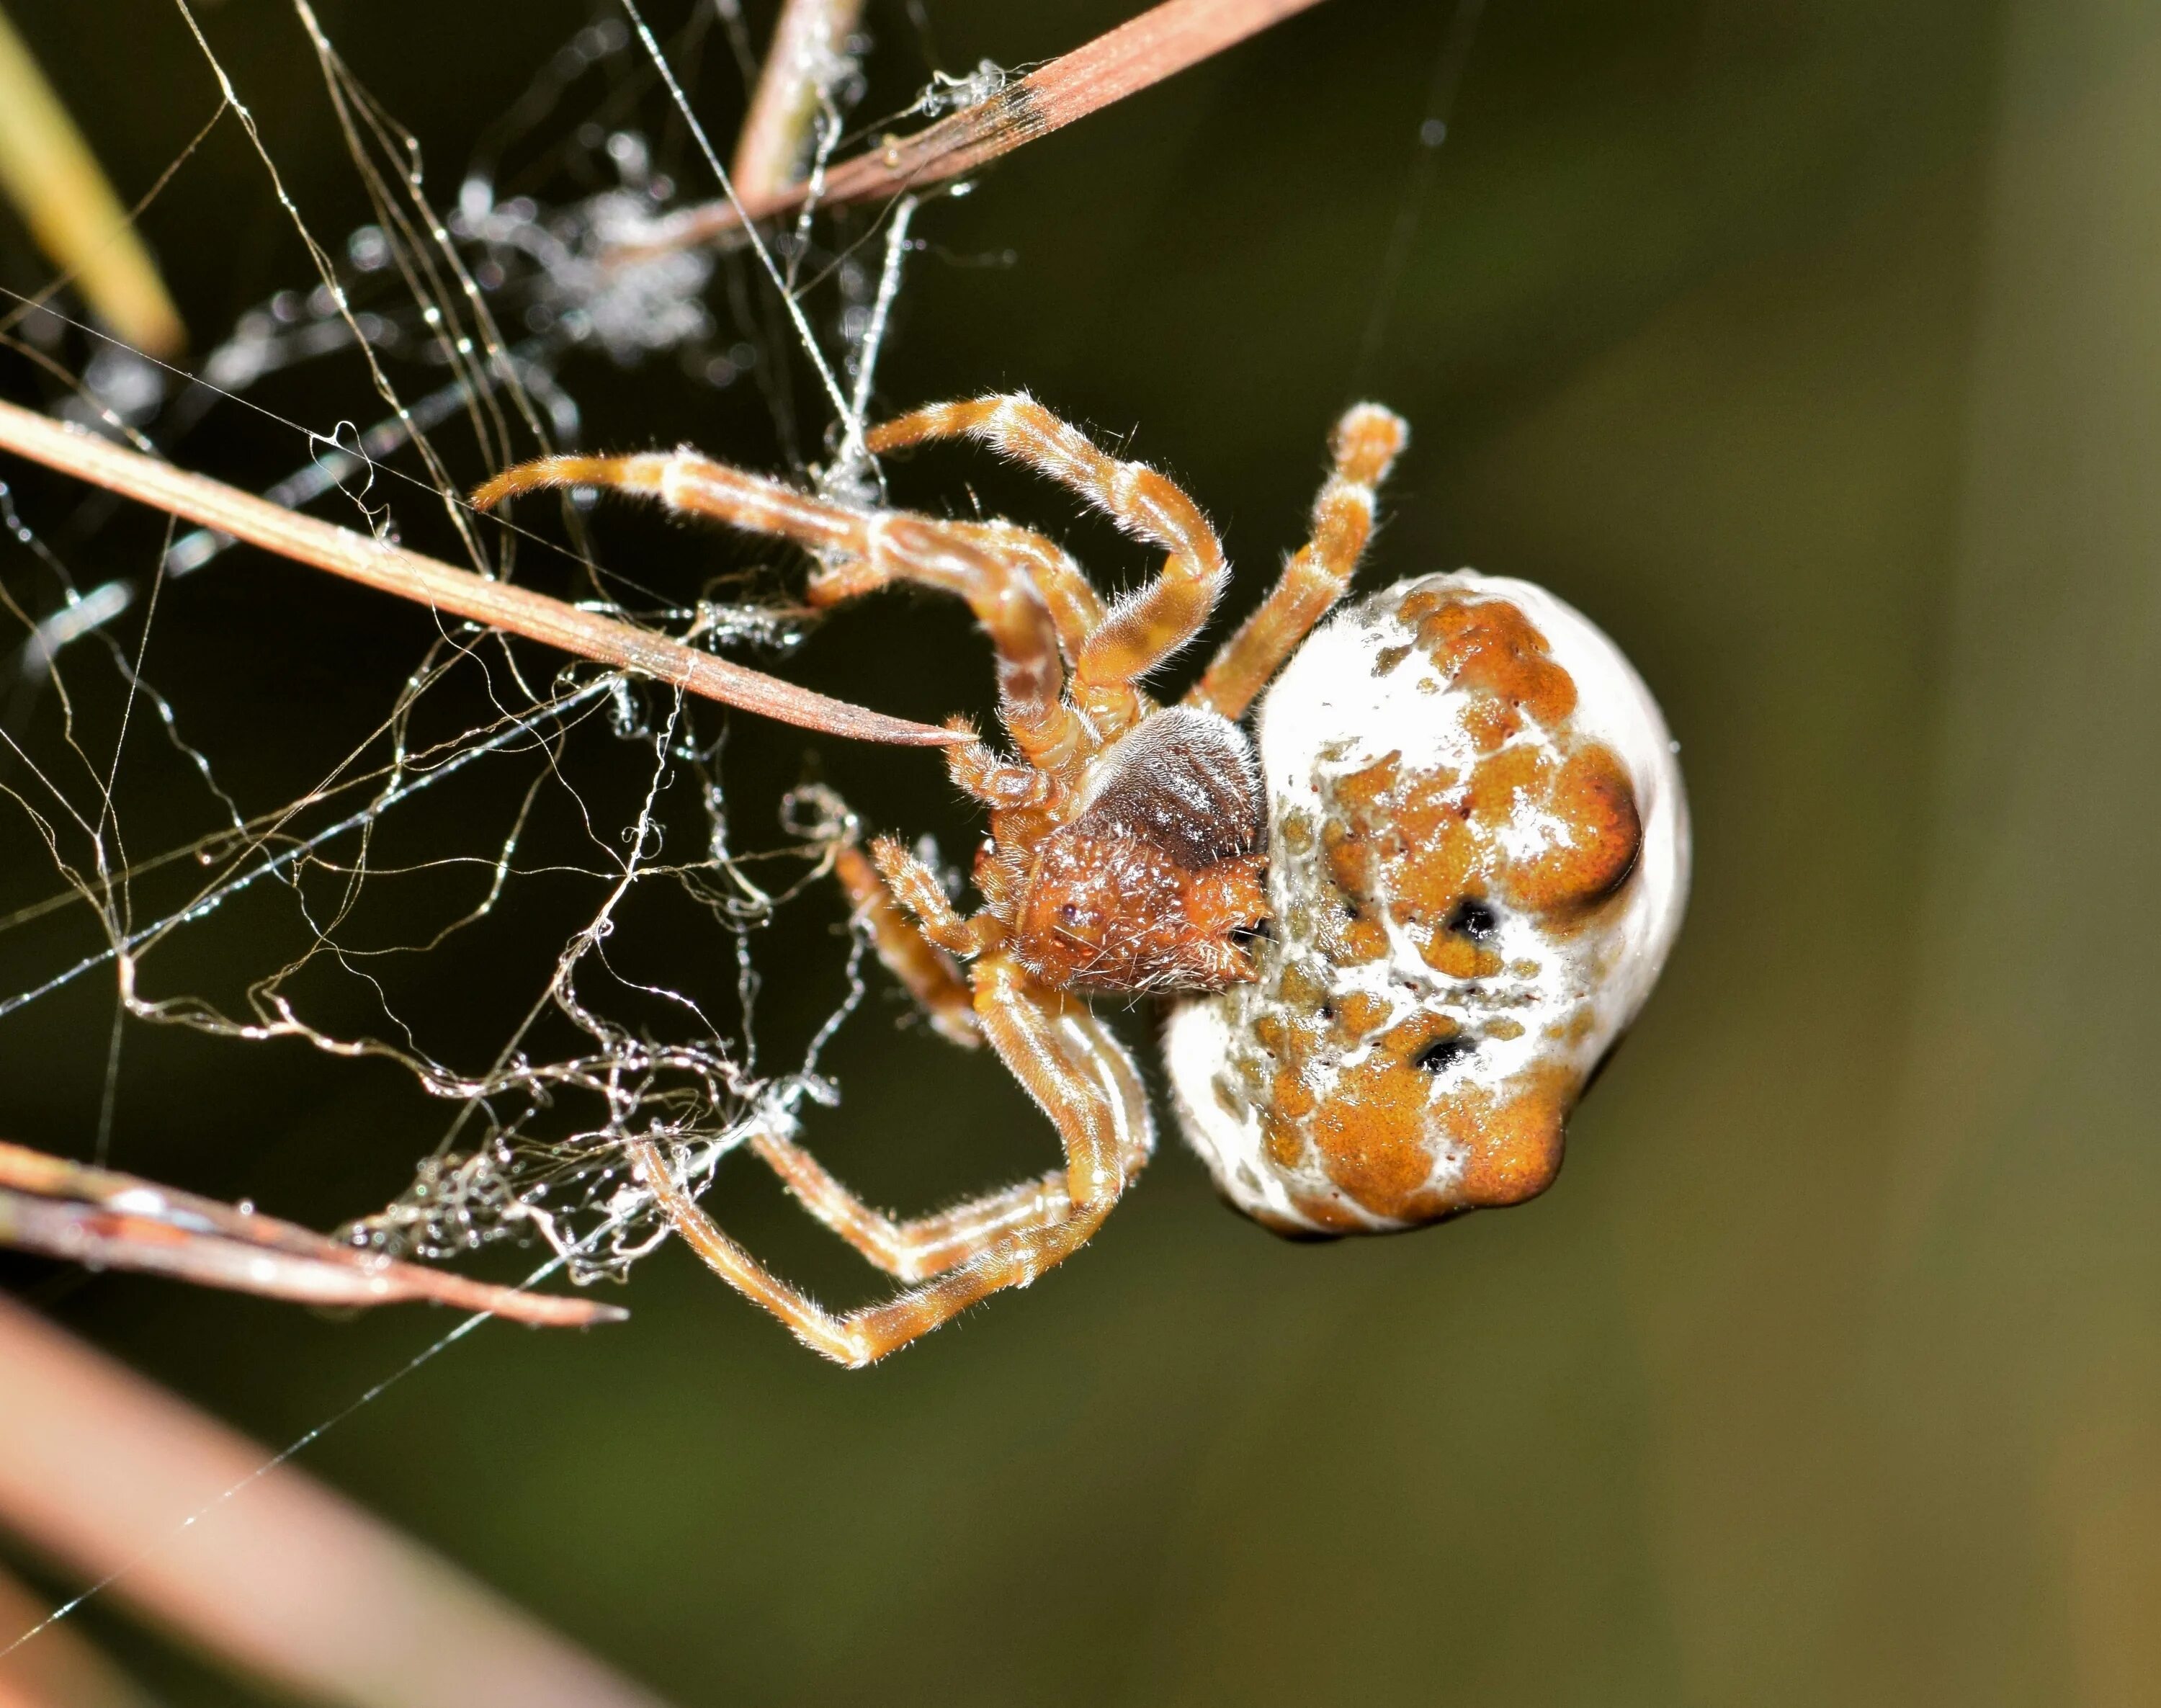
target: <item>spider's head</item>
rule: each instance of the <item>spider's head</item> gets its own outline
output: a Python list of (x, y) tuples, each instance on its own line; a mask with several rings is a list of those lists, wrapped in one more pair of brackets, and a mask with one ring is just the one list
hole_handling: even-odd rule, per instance
[(1236, 726), (1216, 714), (1174, 706), (1150, 714), (1096, 761), (1072, 820), (1047, 833), (1032, 851), (1018, 903), (1012, 946), (1017, 957), (1035, 975), (1059, 986), (1105, 991), (1218, 990), (1253, 976), (1245, 941), (1267, 918), (1265, 811), (1249, 742)]
[(1564, 1122), (1586, 1082), (1647, 997), (1679, 924), (1689, 866), (1685, 805), (1670, 740), (1651, 696), (1613, 644), (1575, 612), (1537, 588), (1464, 573), (1402, 584), (1346, 611), (1308, 640), (1273, 689), (1262, 717), (1262, 752), (1273, 822), (1272, 937), (1258, 946), (1256, 981), (1181, 1006), (1171, 1021), (1165, 1053), (1182, 1123), (1233, 1205), (1278, 1232), (1304, 1236), (1393, 1231), (1536, 1196), (1560, 1169)]

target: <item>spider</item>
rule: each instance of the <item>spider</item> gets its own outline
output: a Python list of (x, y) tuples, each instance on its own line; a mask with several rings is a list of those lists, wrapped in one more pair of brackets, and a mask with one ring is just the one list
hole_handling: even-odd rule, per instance
[[(1400, 583), (1312, 633), (1346, 588), (1372, 532), (1376, 490), (1408, 439), (1398, 416), (1362, 403), (1340, 419), (1308, 541), (1179, 705), (1160, 706), (1139, 685), (1202, 628), (1228, 579), (1221, 544), (1195, 501), (1158, 471), (1112, 456), (1025, 394), (925, 406), (869, 432), (873, 453), (962, 436), (982, 441), (1072, 489), (1167, 558), (1155, 579), (1109, 605), (1058, 544), (1006, 520), (963, 522), (828, 501), (690, 451), (547, 458), (497, 475), (476, 503), (566, 484), (613, 489), (805, 547), (815, 560), (808, 596), (824, 607), (905, 581), (962, 597), (992, 641), (1008, 758), (968, 734), (948, 755), (954, 784), (989, 810), (972, 877), (983, 905), (963, 917), (931, 869), (890, 837), (836, 847), (836, 868), (882, 958), (948, 1039), (994, 1051), (1057, 1127), (1065, 1167), (936, 1214), (900, 1221), (867, 1206), (789, 1136), (763, 1133), (752, 1146), (811, 1213), (906, 1289), (846, 1315), (831, 1313), (771, 1273), (711, 1221), (649, 1141), (631, 1142), (633, 1164), (676, 1232), (713, 1270), (824, 1356), (852, 1367), (873, 1362), (999, 1289), (1026, 1286), (1092, 1237), (1153, 1152), (1153, 1121), (1136, 1063), (1086, 1005), (1091, 993), (1173, 995), (1165, 1054), (1179, 1120), (1230, 1203), (1277, 1232), (1308, 1238), (1403, 1228), (1534, 1195), (1554, 1178), (1568, 1109), (1648, 994), (1679, 920), (1688, 836), (1678, 771), (1655, 704), (1612, 643), (1549, 593), (1465, 572)], [(1239, 721), (1273, 680), (1258, 754)]]

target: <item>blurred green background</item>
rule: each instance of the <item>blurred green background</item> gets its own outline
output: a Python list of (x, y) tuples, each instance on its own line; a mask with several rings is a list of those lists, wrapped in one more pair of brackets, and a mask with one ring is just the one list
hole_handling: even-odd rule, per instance
[[(928, 208), (881, 392), (890, 404), (1021, 385), (1176, 472), (1221, 523), (1250, 600), (1299, 534), (1334, 412), (1370, 393), (1414, 423), (1368, 581), (1468, 564), (1549, 584), (1615, 635), (1655, 689), (1681, 742), (1698, 831), (1695, 904), (1663, 988), (1574, 1126), (1569, 1167), (1545, 1199), (1412, 1237), (1307, 1248), (1278, 1242), (1224, 1211), (1174, 1141), (1102, 1236), (1069, 1267), (864, 1375), (829, 1370), (672, 1248), (638, 1269), (627, 1325), (581, 1336), (485, 1330), (311, 1447), (306, 1465), (679, 1702), (2148, 1703), (2161, 1700), (2161, 1170), (2152, 1084), (2161, 643), (2161, 5), (2142, 0), (1491, 0), (1374, 357), (1360, 357), (1452, 5), (1338, 0), (1014, 158), (965, 201)], [(162, 1032), (129, 1039), (114, 1132), (121, 1165), (327, 1226), (388, 1199), (440, 1124), (394, 1074)], [(446, 1325), (413, 1311), (338, 1322), (268, 1303), (13, 1260), (0, 1273), (42, 1310), (262, 1440), (280, 1444), (338, 1409)], [(421, 630), (258, 562), (204, 578), (168, 610), (152, 671), (240, 768), (381, 705)], [(869, 1195), (914, 1208), (1044, 1165), (1052, 1135), (997, 1070), (902, 1027), (881, 995), (833, 1058), (846, 1097), (809, 1138)], [(420, 138), (445, 193), (476, 136), (587, 13), (580, 0), (326, 3), (323, 19), (354, 70)], [(159, 0), (21, 0), (11, 8), (124, 190), (141, 194), (216, 105), (202, 60)], [(304, 273), (229, 122), (143, 221), (199, 339)], [(305, 41), (280, 0), (222, 0), (204, 18), (320, 231), (366, 217)], [(988, 706), (982, 651), (957, 612), (904, 601), (820, 633), (792, 674), (911, 716)], [(111, 991), (80, 990), (0, 1024), (8, 1137), (86, 1155), (107, 1049)], [(596, 445), (690, 440), (746, 461), (778, 457), (763, 404), (596, 362), (570, 374)], [(875, 824), (967, 836), (932, 763), (741, 729), (747, 789), (816, 762)], [(922, 0), (945, 65), (1047, 57), (1117, 20), (1126, 4)], [(867, 1284), (746, 1164), (708, 1201), (731, 1229), (835, 1298)], [(84, 1626), (174, 1701), (231, 1702), (242, 1689), (99, 1602)], [(905, 497), (957, 505), (971, 486), (1059, 530), (1073, 506), (959, 454), (903, 471)], [(621, 518), (604, 537), (693, 590), (711, 540)], [(873, 0), (874, 69), (898, 96), (922, 79), (921, 35), (901, 5)], [(291, 439), (189, 454), (228, 478), (269, 477), (294, 459)], [(794, 964), (831, 966), (833, 909), (766, 961), (784, 1008)], [(284, 407), (320, 426), (369, 407), (347, 376)], [(0, 283), (43, 278), (18, 229), (0, 224)], [(1136, 557), (1091, 524), (1072, 539), (1127, 576)], [(719, 134), (737, 122), (722, 78), (701, 98)]]

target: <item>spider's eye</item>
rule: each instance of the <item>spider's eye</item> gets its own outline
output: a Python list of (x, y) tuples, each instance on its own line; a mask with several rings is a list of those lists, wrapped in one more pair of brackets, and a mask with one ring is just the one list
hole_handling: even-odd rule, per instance
[(1461, 1034), (1438, 1039), (1424, 1047), (1414, 1059), (1414, 1065), (1430, 1074), (1439, 1075), (1476, 1050), (1476, 1041)]
[(1474, 898), (1465, 898), (1457, 903), (1445, 921), (1445, 929), (1477, 941), (1487, 941), (1497, 934), (1499, 923), (1498, 911), (1488, 903)]

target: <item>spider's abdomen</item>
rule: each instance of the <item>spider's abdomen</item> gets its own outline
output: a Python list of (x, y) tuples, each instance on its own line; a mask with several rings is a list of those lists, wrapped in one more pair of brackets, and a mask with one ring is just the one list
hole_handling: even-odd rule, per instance
[(1166, 1055), (1183, 1127), (1233, 1205), (1280, 1232), (1322, 1234), (1394, 1230), (1535, 1195), (1559, 1170), (1564, 1120), (1595, 1067), (1632, 1020), (1654, 982), (1682, 917), (1689, 862), (1686, 805), (1671, 742), (1654, 700), (1617, 648), (1585, 618), (1543, 589), (1466, 572), (1403, 582), (1344, 611), (1306, 640), (1269, 694), (1261, 719), (1261, 764), (1270, 815), (1272, 937), (1255, 944), (1255, 980), (1181, 1005), (1169, 1023)]
[(1076, 817), (1042, 837), (1029, 863), (1013, 949), (1023, 966), (1058, 985), (1101, 991), (1213, 990), (1252, 975), (1241, 938), (1265, 917), (1266, 810), (1249, 741), (1235, 726), (1213, 713), (1174, 706), (1152, 713), (1101, 757), (1087, 782)]

